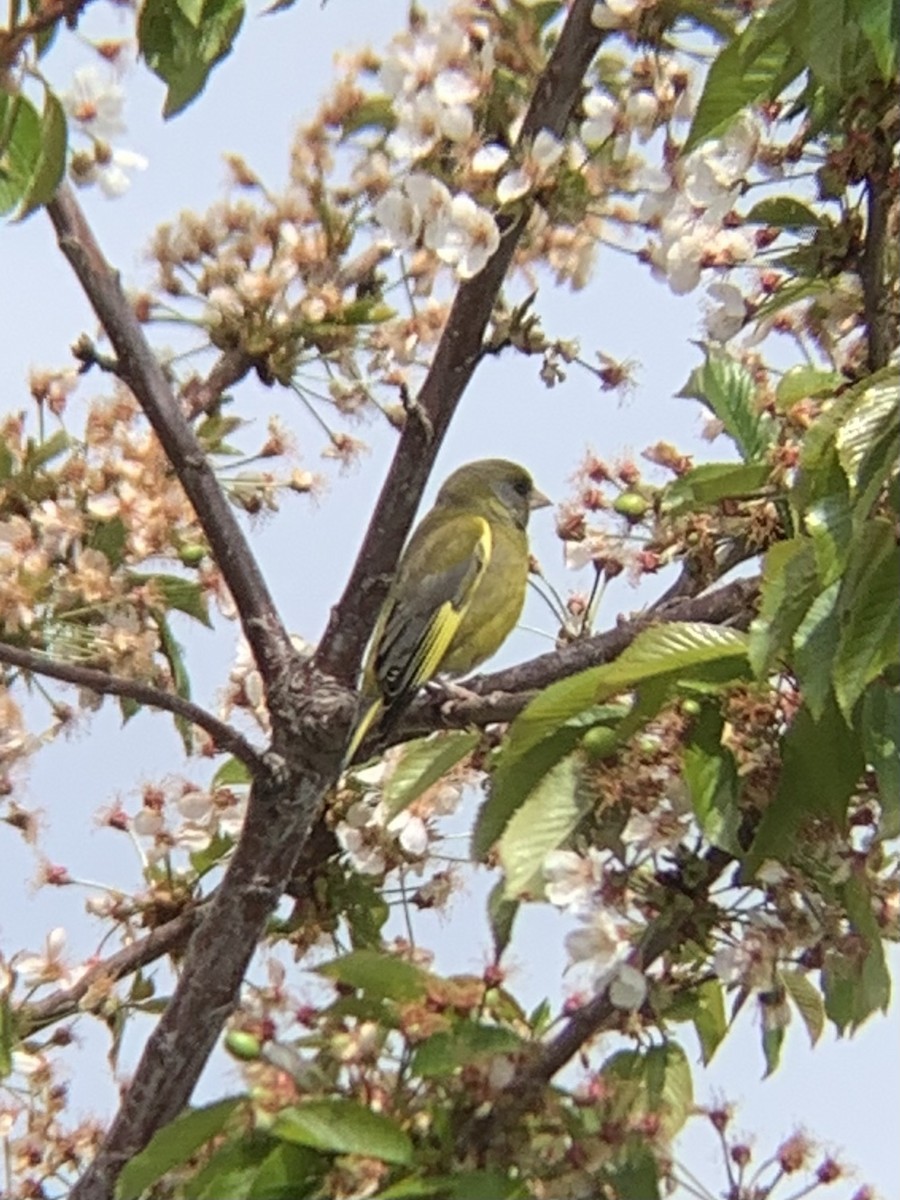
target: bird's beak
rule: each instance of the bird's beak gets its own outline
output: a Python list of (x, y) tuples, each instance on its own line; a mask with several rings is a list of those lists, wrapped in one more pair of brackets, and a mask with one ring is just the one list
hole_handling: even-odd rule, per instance
[(545, 507), (550, 506), (552, 502), (545, 494), (535, 487), (532, 491), (529, 504), (529, 509), (533, 510)]

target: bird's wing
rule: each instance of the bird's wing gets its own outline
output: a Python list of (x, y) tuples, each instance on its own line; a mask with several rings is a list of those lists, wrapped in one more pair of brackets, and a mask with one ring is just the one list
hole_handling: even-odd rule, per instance
[(479, 515), (465, 514), (449, 517), (442, 513), (439, 520), (423, 522), (410, 544), (373, 641), (373, 673), (386, 709), (404, 705), (421, 685), (437, 673), (491, 556), (492, 540), (490, 524)]

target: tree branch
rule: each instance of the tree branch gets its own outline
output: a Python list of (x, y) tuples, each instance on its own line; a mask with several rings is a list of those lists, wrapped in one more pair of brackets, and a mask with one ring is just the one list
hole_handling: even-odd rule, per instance
[[(459, 402), (482, 356), (484, 334), (501, 286), (532, 209), (528, 204), (519, 217), (502, 226), (501, 243), (496, 253), (476, 277), (462, 284), (456, 293), (437, 351), (399, 442), (360, 551), (343, 594), (332, 613), (316, 659), (320, 668), (350, 686), (354, 683), (363, 652), (440, 446)], [(568, 15), (556, 47), (537, 85), (523, 125), (519, 143), (530, 141), (542, 128), (562, 136), (581, 87), (584, 76), (605, 34), (591, 23), (592, 0), (576, 0)]]
[(182, 946), (201, 918), (205, 910), (204, 906), (196, 905), (154, 929), (146, 936), (124, 947), (87, 970), (75, 984), (68, 988), (61, 988), (42, 1000), (26, 1004), (16, 1011), (17, 1029), (21, 1037), (26, 1037), (50, 1023), (80, 1012), (81, 1001), (95, 985), (108, 981), (115, 982)]
[(262, 763), (261, 752), (256, 749), (238, 732), (203, 708), (178, 695), (135, 680), (110, 674), (100, 669), (63, 662), (46, 657), (41, 653), (0, 643), (0, 662), (30, 672), (88, 689), (99, 694), (121, 696), (180, 717), (205, 730), (213, 740), (218, 749), (231, 754), (245, 764), (252, 773), (259, 771)]
[[(518, 1123), (557, 1073), (598, 1034), (618, 1027), (623, 1013), (610, 1002), (608, 988), (604, 988), (570, 1017), (557, 1035), (520, 1066), (504, 1090), (502, 1102), (494, 1107), (488, 1116), (466, 1121), (458, 1140), (469, 1154), (487, 1149), (502, 1130)], [(627, 964), (644, 973), (655, 962), (678, 945), (696, 920), (697, 908), (706, 898), (710, 889), (733, 859), (729, 854), (713, 846), (706, 854), (700, 878), (692, 881), (688, 888), (678, 875), (673, 880), (671, 903), (648, 926), (641, 941), (626, 958)]]
[(120, 285), (117, 273), (107, 264), (69, 185), (64, 184), (47, 207), (61, 249), (76, 275), (117, 355), (119, 373), (139, 401), (194, 509), (237, 608), (245, 634), (263, 678), (270, 681), (292, 655), (289, 637), (281, 622), (267, 586), (231, 506), (226, 499), (211, 468)]
[[(204, 918), (194, 929), (184, 956), (180, 977), (171, 1000), (148, 1039), (131, 1082), (101, 1148), (72, 1191), (70, 1200), (111, 1200), (117, 1178), (125, 1164), (146, 1145), (157, 1130), (170, 1121), (186, 1106), (223, 1026), (235, 1006), (249, 964), (266, 921), (281, 896), (292, 867), (308, 835), (330, 781), (310, 769), (295, 787), (290, 781), (295, 772), (288, 766), (254, 782), (242, 834), (223, 881), (204, 909)], [(314, 720), (316, 707), (310, 701), (307, 720)]]
[(208, 414), (216, 408), (226, 390), (242, 380), (251, 371), (253, 364), (252, 358), (240, 349), (232, 349), (222, 353), (204, 380), (193, 376), (182, 390), (187, 410), (187, 416), (190, 421), (201, 413)]
[(69, 28), (75, 28), (82, 11), (91, 0), (45, 0), (27, 19), (16, 24), (13, 28), (0, 30), (0, 70), (5, 70), (13, 65), (27, 41), (51, 30), (63, 18)]
[(465, 682), (465, 689), (475, 695), (445, 705), (441, 700), (425, 696), (418, 700), (399, 724), (392, 741), (400, 742), (443, 728), (462, 728), (512, 720), (538, 692), (551, 684), (585, 670), (615, 660), (643, 630), (658, 624), (687, 621), (727, 625), (746, 630), (754, 613), (760, 580), (756, 577), (734, 581), (703, 596), (679, 599), (620, 622), (610, 630), (501, 671), (475, 677)]
[(895, 200), (894, 190), (891, 186), (890, 175), (893, 158), (893, 150), (890, 139), (881, 129), (874, 133), (875, 163), (864, 180), (867, 208), (867, 223), (860, 275), (863, 290), (864, 310), (868, 341), (867, 366), (872, 373), (887, 366), (897, 341), (897, 323), (896, 312), (892, 312), (887, 262), (889, 244), (888, 229), (890, 209)]

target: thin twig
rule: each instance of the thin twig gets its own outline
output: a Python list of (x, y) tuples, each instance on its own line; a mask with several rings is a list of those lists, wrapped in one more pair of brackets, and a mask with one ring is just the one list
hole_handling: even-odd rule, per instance
[(188, 419), (192, 419), (202, 413), (210, 414), (219, 404), (225, 391), (239, 382), (249, 373), (253, 365), (251, 357), (241, 350), (224, 351), (211, 369), (205, 379), (191, 378), (183, 389)]
[(211, 737), (217, 749), (231, 754), (245, 764), (252, 773), (261, 769), (261, 751), (256, 749), (237, 731), (200, 706), (178, 695), (139, 681), (111, 674), (100, 669), (61, 661), (46, 656), (42, 653), (0, 643), (0, 662), (28, 672), (59, 680), (100, 694), (125, 697), (158, 710), (169, 712), (205, 730)]
[(187, 938), (199, 922), (205, 910), (203, 905), (196, 905), (154, 929), (144, 937), (127, 945), (91, 967), (71, 987), (59, 989), (44, 999), (23, 1005), (15, 1014), (19, 1036), (26, 1037), (50, 1023), (81, 1012), (81, 1003), (92, 987), (102, 982), (113, 983), (183, 946)]

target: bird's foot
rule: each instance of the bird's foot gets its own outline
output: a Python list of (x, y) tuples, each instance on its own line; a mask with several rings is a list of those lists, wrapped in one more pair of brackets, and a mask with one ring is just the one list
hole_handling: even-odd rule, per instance
[(461, 704), (483, 702), (486, 697), (451, 679), (442, 678), (429, 681), (425, 686), (427, 691), (439, 706), (441, 715), (449, 719)]

